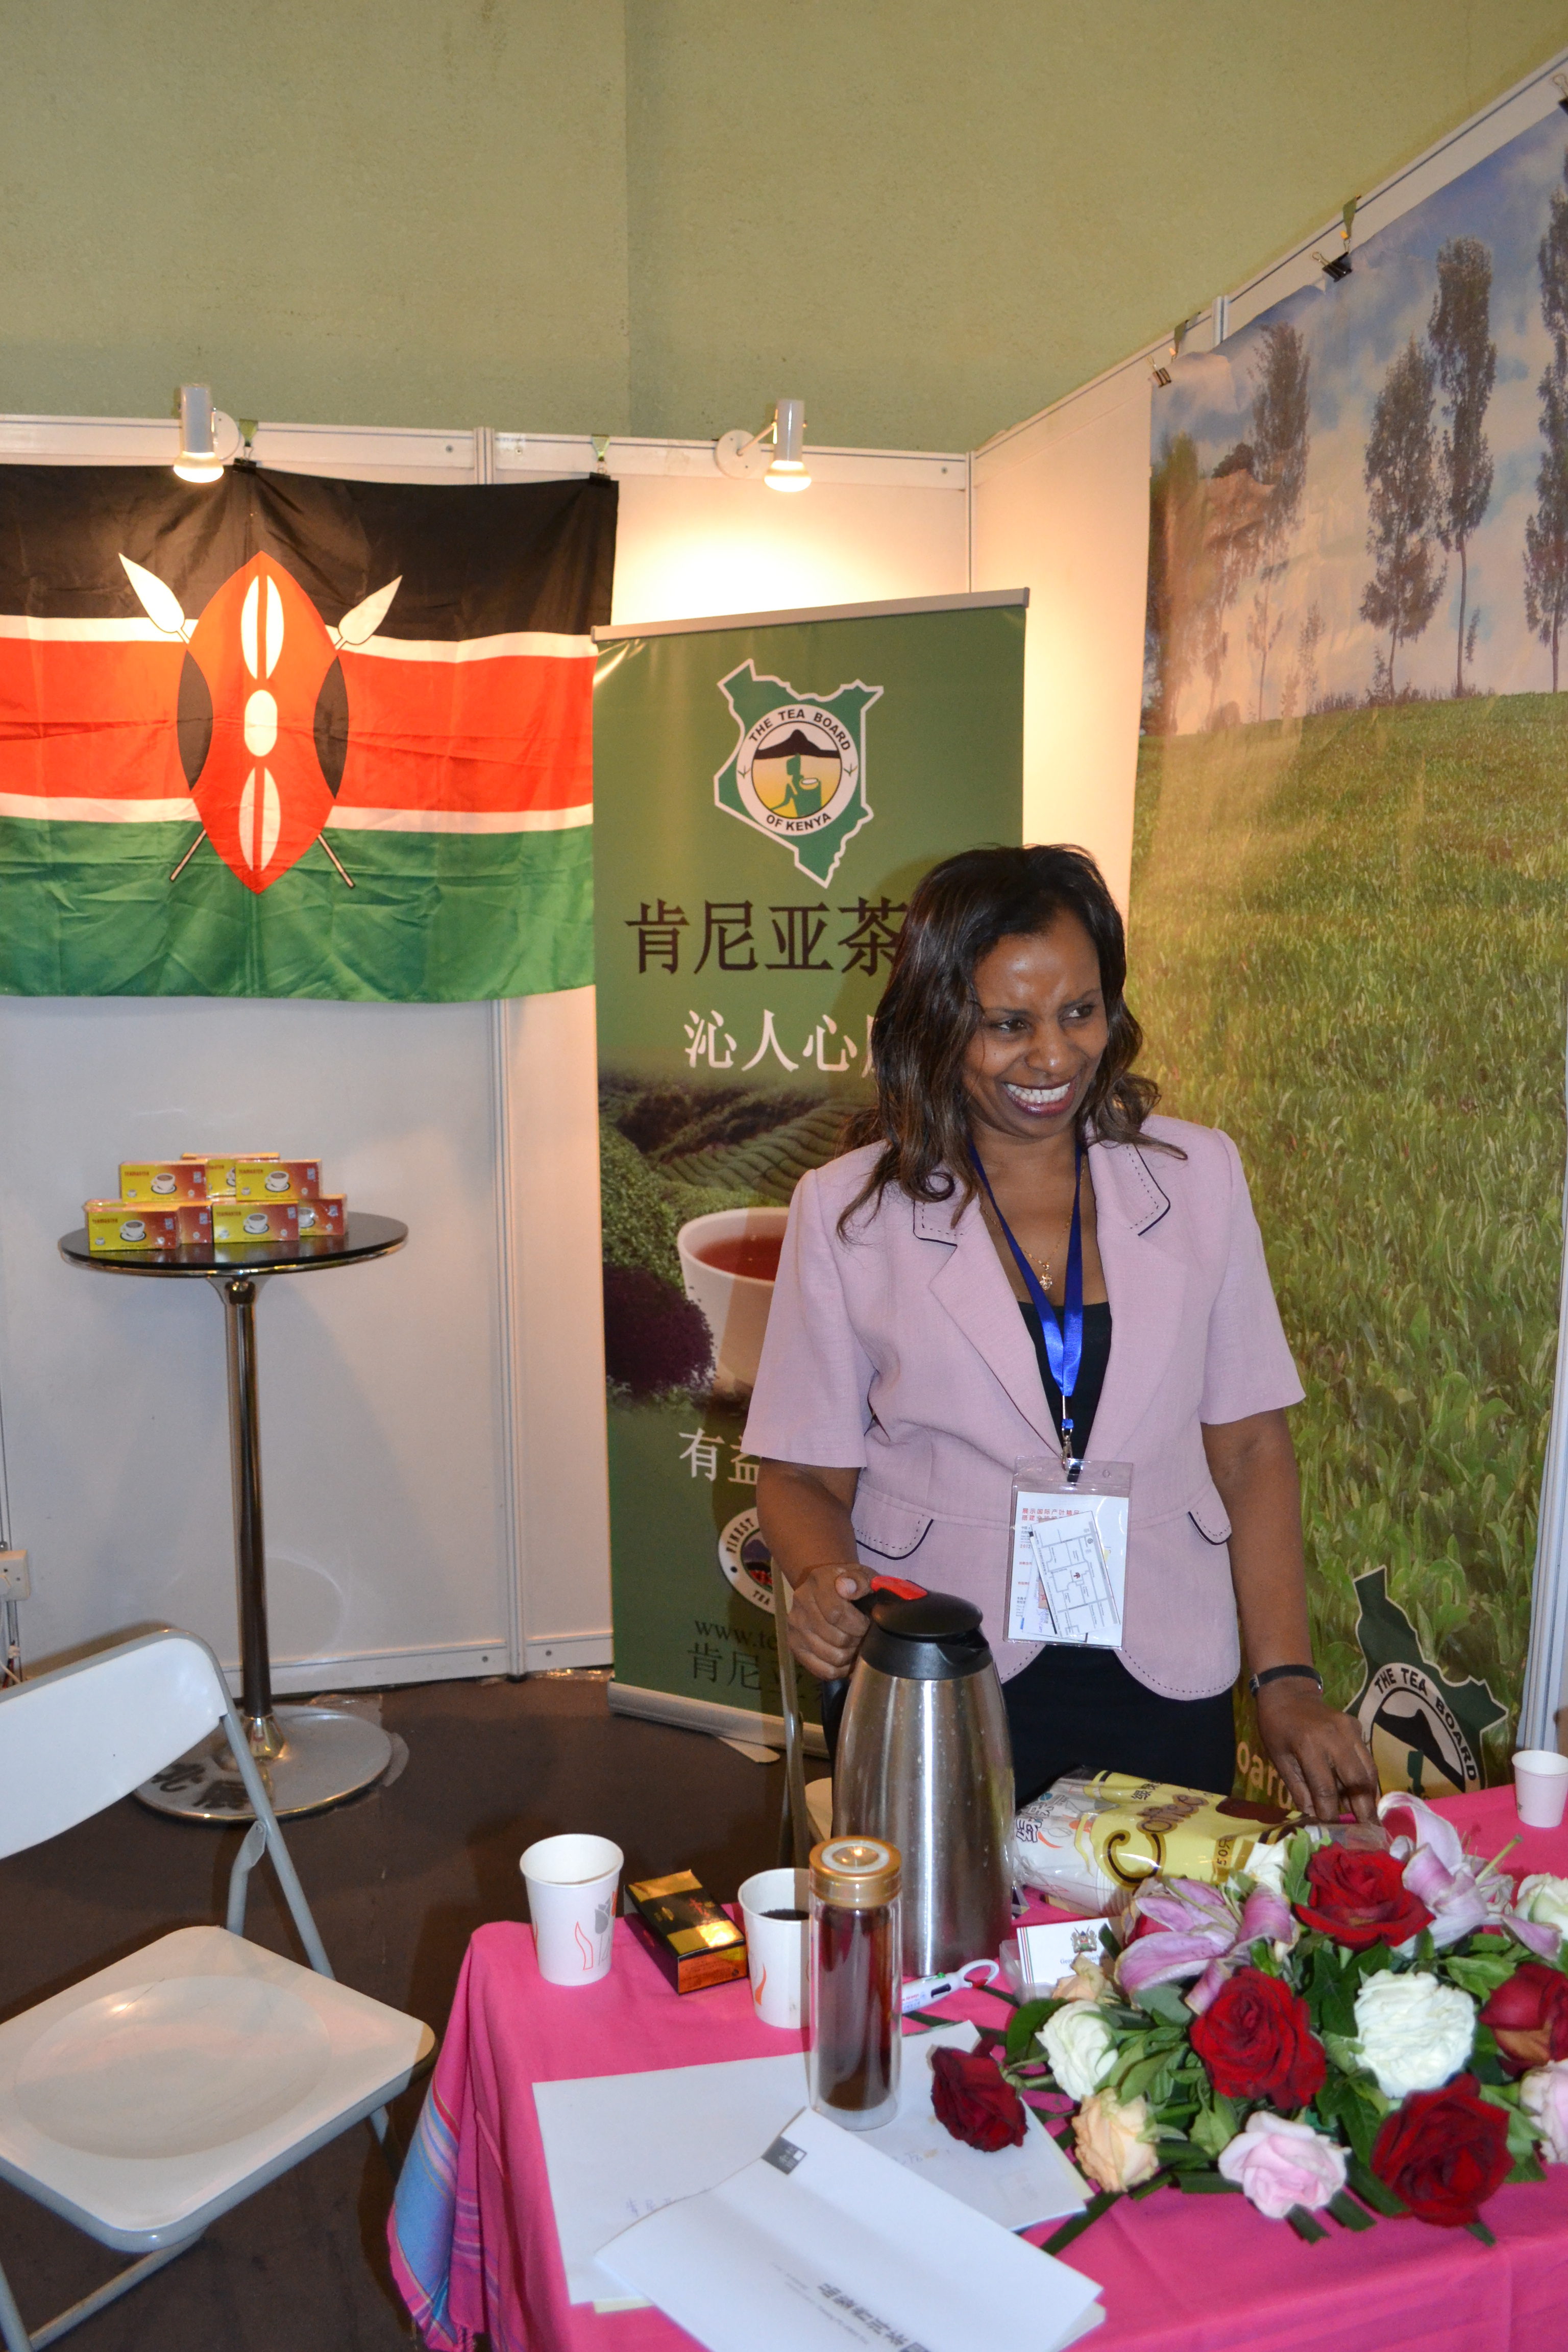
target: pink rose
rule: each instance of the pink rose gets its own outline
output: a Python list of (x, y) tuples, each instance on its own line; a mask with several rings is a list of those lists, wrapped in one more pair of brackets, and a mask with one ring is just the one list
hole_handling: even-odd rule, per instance
[(1246, 2129), (1232, 2139), (1217, 2158), (1220, 2174), (1240, 2186), (1247, 2198), (1266, 2218), (1283, 2219), (1294, 2205), (1315, 2210), (1326, 2205), (1345, 2187), (1347, 2160), (1342, 2148), (1305, 2124), (1258, 2111), (1249, 2117)]
[(1521, 2104), (1534, 2126), (1541, 2153), (1549, 2163), (1568, 2163), (1568, 2060), (1554, 2062), (1526, 2073), (1520, 2081)]

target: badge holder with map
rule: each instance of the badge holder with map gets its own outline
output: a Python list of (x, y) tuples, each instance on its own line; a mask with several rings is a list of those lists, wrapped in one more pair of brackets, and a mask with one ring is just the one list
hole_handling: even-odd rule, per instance
[(1061, 1399), (1060, 1457), (1021, 1458), (1016, 1465), (1005, 1615), (1008, 1640), (1118, 1648), (1121, 1643), (1131, 1464), (1086, 1461), (1075, 1452), (1072, 1408), (1082, 1356), (1084, 1321), (1081, 1209), (1082, 1149), (1075, 1148), (1075, 1189), (1062, 1307), (1059, 1316), (1003, 1215), (977, 1153), (973, 1163), (1040, 1320), (1049, 1368)]

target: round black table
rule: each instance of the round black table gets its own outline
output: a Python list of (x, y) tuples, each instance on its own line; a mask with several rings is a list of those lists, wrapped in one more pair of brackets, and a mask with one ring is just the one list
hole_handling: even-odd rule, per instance
[[(166, 1280), (205, 1280), (223, 1300), (226, 1326), (229, 1420), (241, 1664), (240, 1717), (279, 1815), (300, 1814), (335, 1804), (379, 1779), (392, 1758), (391, 1741), (379, 1727), (345, 1709), (273, 1706), (267, 1614), (255, 1321), (255, 1303), (264, 1283), (274, 1276), (301, 1275), (383, 1257), (405, 1244), (408, 1228), (395, 1219), (358, 1212), (347, 1217), (345, 1233), (284, 1243), (111, 1253), (89, 1251), (86, 1228), (63, 1235), (58, 1246), (66, 1261), (103, 1274)], [(142, 1801), (168, 1814), (210, 1822), (250, 1818), (251, 1809), (220, 1734), (136, 1790)]]

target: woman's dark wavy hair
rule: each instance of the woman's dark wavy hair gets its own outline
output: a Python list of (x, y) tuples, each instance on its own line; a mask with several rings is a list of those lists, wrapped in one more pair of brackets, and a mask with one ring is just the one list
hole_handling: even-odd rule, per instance
[(970, 1159), (971, 1129), (963, 1065), (980, 1017), (973, 977), (977, 964), (1004, 938), (1044, 932), (1064, 912), (1079, 919), (1096, 949), (1109, 1029), (1107, 1045), (1079, 1119), (1083, 1138), (1176, 1150), (1141, 1133), (1160, 1096), (1155, 1083), (1132, 1070), (1144, 1039), (1125, 999), (1126, 953), (1123, 922), (1099, 867), (1086, 852), (1070, 846), (978, 847), (950, 857), (925, 876), (911, 898), (871, 1036), (879, 1099), (849, 1121), (844, 1149), (879, 1141), (883, 1148), (864, 1187), (838, 1222), (841, 1232), (858, 1211), (893, 1184), (917, 1201), (941, 1202), (961, 1190), (965, 1203), (977, 1191)]

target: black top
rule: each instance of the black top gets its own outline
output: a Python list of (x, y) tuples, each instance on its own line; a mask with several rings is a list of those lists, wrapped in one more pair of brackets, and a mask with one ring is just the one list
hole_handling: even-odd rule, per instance
[(373, 1213), (350, 1212), (345, 1220), (347, 1230), (342, 1236), (313, 1235), (285, 1243), (248, 1243), (241, 1246), (189, 1245), (169, 1250), (113, 1253), (90, 1252), (85, 1227), (60, 1237), (59, 1254), (69, 1262), (106, 1273), (185, 1278), (229, 1275), (298, 1273), (324, 1265), (361, 1262), (393, 1252), (406, 1241), (408, 1229), (401, 1221)]
[[(1085, 1306), (1082, 1355), (1073, 1402), (1073, 1451), (1080, 1459), (1086, 1451), (1098, 1407), (1108, 1364), (1111, 1339), (1111, 1310), (1108, 1301)], [(1038, 1311), (1029, 1301), (1018, 1302), (1035, 1348), (1054, 1428), (1060, 1432), (1061, 1401), (1058, 1387), (1051, 1373)]]

